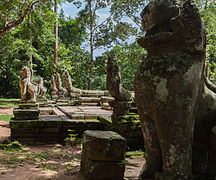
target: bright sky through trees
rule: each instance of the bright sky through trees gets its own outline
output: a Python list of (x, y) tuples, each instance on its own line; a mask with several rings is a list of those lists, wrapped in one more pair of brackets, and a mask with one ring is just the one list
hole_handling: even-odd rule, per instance
[[(72, 16), (70, 17), (74, 18), (77, 17), (77, 13), (83, 8), (84, 8), (84, 4), (78, 9), (73, 3), (65, 2), (58, 8), (59, 13), (62, 8), (66, 17)], [(101, 9), (96, 12), (99, 18), (98, 19), (99, 23), (104, 21), (109, 15), (109, 7), (106, 8), (102, 9)], [(102, 47), (95, 50), (94, 57), (99, 56), (104, 52), (106, 51), (106, 49)], [(126, 41), (129, 43), (133, 43), (136, 39), (136, 37), (132, 36)], [(135, 26), (137, 25), (129, 18), (124, 18), (123, 20), (129, 23), (131, 23)], [(87, 47), (90, 45), (86, 44), (86, 46), (84, 43), (83, 47), (86, 49), (90, 49)]]

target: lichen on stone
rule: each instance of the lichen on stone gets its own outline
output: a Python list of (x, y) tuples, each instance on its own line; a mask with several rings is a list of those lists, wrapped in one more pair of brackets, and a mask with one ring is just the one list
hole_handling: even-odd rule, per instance
[(163, 78), (161, 78), (159, 83), (158, 83), (156, 88), (156, 92), (159, 98), (162, 102), (165, 102), (167, 97), (169, 94), (167, 87), (166, 88), (167, 83), (167, 79)]

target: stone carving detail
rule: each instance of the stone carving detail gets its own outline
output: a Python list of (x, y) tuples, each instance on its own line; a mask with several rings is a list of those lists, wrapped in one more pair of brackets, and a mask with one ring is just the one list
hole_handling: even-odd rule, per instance
[(67, 90), (62, 87), (62, 82), (60, 76), (60, 74), (58, 73), (56, 73), (56, 78), (55, 76), (56, 80), (56, 86), (58, 90), (58, 98), (63, 98), (64, 96), (67, 92)]
[(58, 90), (56, 86), (55, 76), (53, 75), (51, 78), (51, 83), (50, 87), (51, 89), (52, 99), (57, 99), (58, 97)]
[(63, 78), (63, 84), (64, 86), (67, 90), (70, 96), (73, 97), (75, 93), (76, 95), (77, 93), (77, 96), (83, 95), (81, 96), (101, 97), (99, 96), (109, 95), (109, 92), (108, 91), (94, 90), (84, 90), (77, 88), (73, 87), (71, 79), (71, 77), (68, 71), (66, 71), (68, 70), (64, 71)]
[(107, 77), (106, 84), (107, 88), (112, 96), (114, 97), (116, 101), (128, 101), (132, 100), (132, 96), (130, 92), (122, 87), (121, 77), (120, 70), (120, 69), (117, 62), (117, 58), (113, 52), (110, 52), (108, 57), (107, 66)]
[(24, 66), (20, 72), (20, 79), (19, 83), (21, 90), (21, 102), (36, 102), (37, 92), (37, 87), (34, 83), (33, 85), (32, 78), (32, 73), (31, 69), (25, 66)]
[(67, 70), (65, 70), (63, 76), (63, 84), (64, 86), (67, 90), (69, 94), (72, 93), (82, 94), (80, 93), (83, 91), (77, 88), (73, 87), (70, 74), (69, 73)]
[[(205, 49), (206, 45), (205, 33), (197, 7), (193, 0), (186, 0), (181, 4), (177, 4), (177, 1), (167, 0), (154, 0), (147, 5), (141, 14), (143, 30), (146, 30), (146, 35), (138, 40), (139, 45), (148, 51), (148, 55), (144, 61), (140, 64), (137, 70), (135, 80), (135, 92), (136, 102), (141, 121), (146, 149), (147, 154), (146, 163), (141, 174), (141, 179), (149, 178), (162, 179), (191, 179), (193, 163), (193, 173), (207, 174), (213, 177), (216, 176), (216, 151), (213, 147), (216, 141), (211, 141), (215, 136), (215, 132), (213, 128), (215, 124), (216, 106), (216, 95), (208, 89), (204, 82)], [(209, 135), (211, 131), (211, 140), (208, 139)], [(194, 136), (194, 143), (191, 142)]]
[(122, 85), (121, 78), (120, 69), (117, 62), (117, 58), (113, 52), (110, 52), (108, 57), (107, 66), (107, 73), (106, 86), (110, 93), (115, 99), (114, 101), (110, 101), (109, 104), (113, 109), (112, 120), (113, 123), (117, 123), (119, 116), (125, 115), (129, 113), (130, 108), (133, 97), (131, 92), (123, 88)]
[(47, 91), (47, 89), (44, 85), (43, 78), (39, 77), (38, 77), (36, 81), (38, 89), (37, 92), (38, 92), (38, 96), (39, 96), (43, 98), (44, 98), (45, 95)]

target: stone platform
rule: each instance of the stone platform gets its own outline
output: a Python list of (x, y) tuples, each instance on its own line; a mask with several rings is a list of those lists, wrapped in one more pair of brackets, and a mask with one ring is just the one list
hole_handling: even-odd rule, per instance
[[(82, 137), (82, 133), (86, 130), (99, 130), (114, 131), (118, 133), (127, 139), (128, 149), (132, 150), (135, 149), (140, 149), (143, 145), (143, 140), (141, 127), (139, 121), (139, 116), (132, 113), (126, 116), (122, 116), (117, 124), (113, 124), (111, 120), (112, 110), (105, 110), (98, 106), (60, 106), (56, 107), (48, 107), (40, 108), (40, 115), (39, 119), (24, 118), (22, 119), (11, 119), (10, 124), (11, 132), (11, 136), (13, 140), (17, 140), (21, 142), (38, 142), (51, 143), (53, 142), (64, 143), (64, 139), (70, 135), (68, 134), (75, 134), (79, 137)], [(16, 109), (14, 112), (16, 113)]]
[[(21, 142), (42, 142), (49, 143), (56, 142), (60, 143), (64, 142), (64, 140), (68, 135), (68, 129), (73, 130), (73, 133), (78, 135), (80, 138), (85, 130), (105, 130), (105, 124), (99, 120), (98, 120), (100, 116), (104, 116), (109, 119), (113, 111), (108, 111), (104, 110), (99, 107), (87, 106), (59, 106), (57, 109), (56, 107), (52, 108), (53, 107), (40, 108), (40, 115), (39, 119), (25, 118), (26, 117), (15, 119), (10, 119), (11, 137), (13, 140), (17, 140)], [(14, 112), (16, 113), (16, 109)]]
[(112, 111), (105, 110), (98, 106), (62, 106), (57, 108), (62, 111), (65, 114), (71, 119), (97, 119), (98, 116), (102, 116), (111, 117), (112, 113)]

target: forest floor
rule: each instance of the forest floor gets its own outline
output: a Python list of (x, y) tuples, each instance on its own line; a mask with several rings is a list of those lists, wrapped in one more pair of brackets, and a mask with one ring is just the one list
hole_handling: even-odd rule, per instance
[[(44, 145), (38, 145), (30, 146), (26, 145), (20, 150), (16, 151), (4, 150), (0, 150), (0, 180), (40, 180), (44, 179), (75, 180), (86, 180), (79, 173), (81, 154), (81, 145), (72, 146), (68, 145), (64, 146), (60, 144), (48, 144)], [(143, 164), (146, 160), (141, 156), (132, 156), (126, 159), (127, 163), (125, 173), (125, 179), (132, 180), (137, 180)], [(8, 121), (0, 121), (0, 143), (4, 141), (10, 137), (10, 130)], [(6, 108), (4, 109), (0, 109), (0, 115), (12, 115), (13, 108)]]

